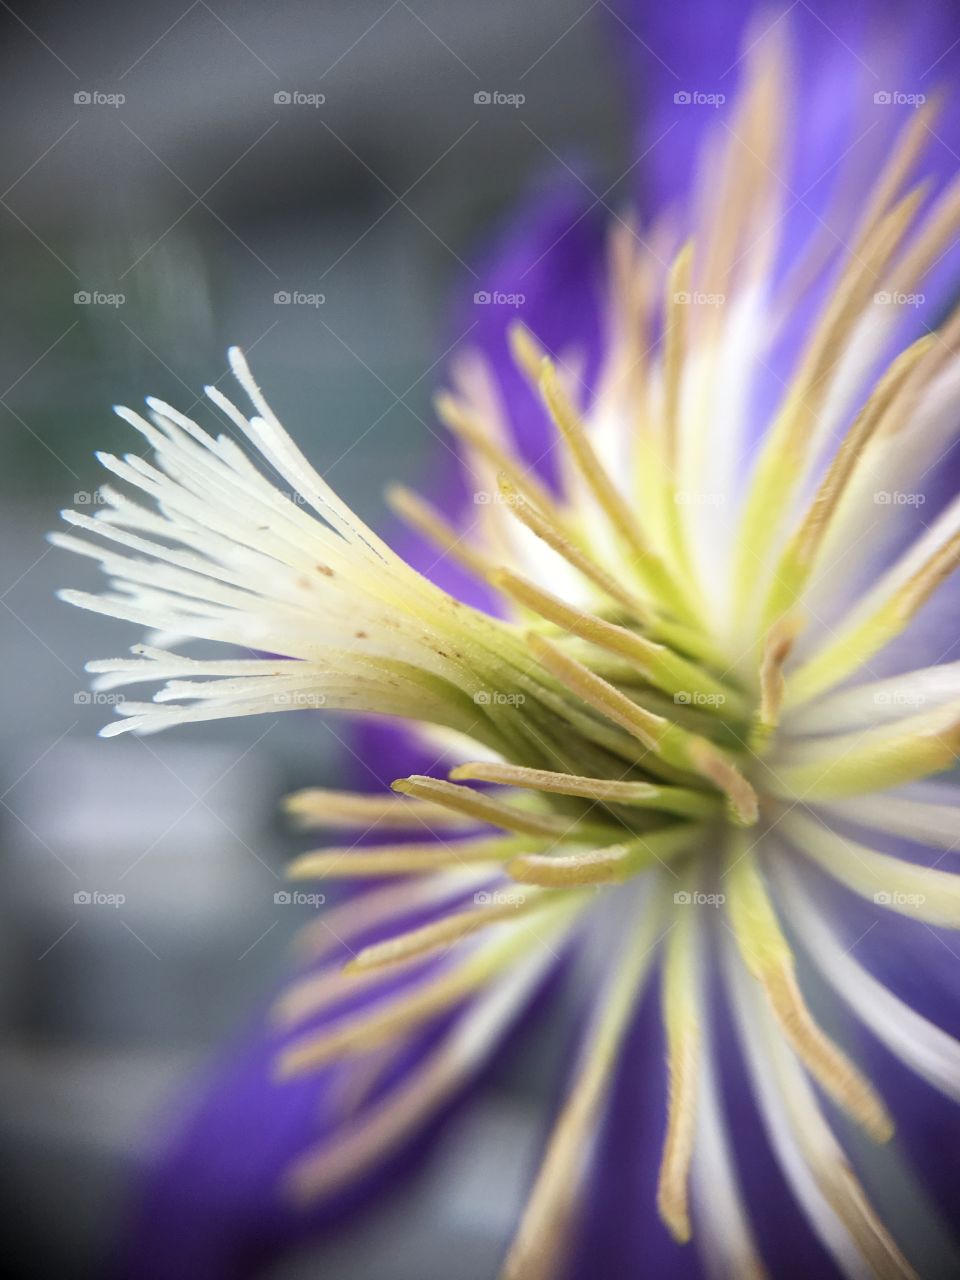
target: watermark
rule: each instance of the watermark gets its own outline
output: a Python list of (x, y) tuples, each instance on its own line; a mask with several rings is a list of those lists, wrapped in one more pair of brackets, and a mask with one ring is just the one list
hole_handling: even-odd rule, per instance
[(873, 693), (873, 701), (877, 706), (882, 706), (918, 708), (926, 704), (927, 700), (926, 695), (917, 691), (901, 690), (880, 690)]
[(518, 108), (526, 102), (526, 96), (521, 93), (506, 93), (499, 91), (476, 91), (473, 96), (474, 105), (504, 105)]
[(711, 906), (716, 908), (721, 906), (726, 900), (726, 895), (719, 893), (705, 893), (698, 891), (691, 892), (687, 891), (677, 891), (673, 896), (674, 903), (678, 905)]
[(122, 293), (108, 293), (96, 290), (82, 290), (74, 293), (73, 298), (74, 305), (107, 306), (118, 308), (126, 302), (126, 296)]
[(318, 709), (324, 707), (327, 702), (326, 694), (302, 691), (300, 692), (289, 692), (275, 694), (273, 700), (279, 706), (296, 709)]
[(879, 891), (873, 895), (874, 904), (886, 906), (908, 906), (915, 907), (922, 906), (926, 901), (926, 895), (915, 893), (906, 893), (898, 891)]
[(888, 491), (884, 490), (875, 492), (873, 496), (874, 503), (878, 505), (905, 506), (911, 506), (918, 507), (924, 505), (926, 501), (926, 496), (923, 492), (905, 491)]
[(527, 698), (521, 693), (506, 693), (499, 691), (480, 690), (473, 695), (473, 700), (476, 705), (511, 706), (522, 706)]
[(75, 905), (109, 906), (117, 909), (128, 901), (123, 893), (108, 893), (97, 890), (81, 890), (73, 893), (73, 901)]
[(317, 308), (325, 304), (326, 299), (324, 293), (319, 293), (282, 290), (275, 292), (273, 299), (275, 305), (308, 306)]
[(505, 493), (500, 491), (479, 490), (474, 492), (473, 500), (476, 505), (492, 505), (519, 506), (523, 500), (520, 495), (509, 492)]
[(73, 694), (73, 704), (80, 705), (113, 706), (123, 704), (126, 699), (124, 694), (120, 693), (97, 691), (79, 690)]
[(926, 103), (927, 99), (926, 95), (922, 93), (908, 93), (900, 91), (876, 91), (873, 96), (873, 102), (877, 105), (904, 105), (917, 108)]
[(676, 305), (706, 306), (718, 308), (726, 303), (726, 295), (722, 293), (711, 293), (699, 291), (676, 291), (673, 296), (673, 300)]
[(473, 898), (475, 905), (488, 906), (510, 906), (518, 908), (525, 903), (526, 897), (524, 893), (515, 889), (489, 891), (481, 890), (474, 894)]
[(105, 93), (97, 90), (91, 91), (81, 90), (74, 93), (73, 98), (74, 104), (84, 106), (90, 105), (99, 106), (108, 106), (117, 108), (125, 103), (127, 97), (122, 93)]
[(677, 505), (692, 506), (723, 506), (726, 502), (726, 495), (719, 492), (678, 490), (674, 496), (674, 500)]
[(708, 693), (697, 690), (691, 691), (681, 690), (672, 695), (675, 705), (704, 706), (718, 707), (724, 705), (727, 700), (726, 695), (719, 693)]
[(678, 105), (708, 106), (717, 109), (726, 102), (726, 95), (722, 93), (709, 93), (695, 90), (678, 91), (673, 94), (673, 102)]
[(479, 290), (474, 293), (473, 300), (475, 305), (509, 306), (517, 309), (525, 304), (526, 296), (522, 293), (515, 293), (511, 292)]
[(73, 496), (73, 503), (78, 506), (101, 505), (109, 505), (107, 498), (103, 494), (100, 489), (93, 491), (76, 491)]
[(313, 908), (318, 908), (324, 905), (326, 901), (326, 895), (322, 893), (293, 890), (281, 890), (274, 893), (273, 900), (276, 905), (309, 906)]
[(284, 105), (307, 106), (317, 108), (325, 104), (326, 100), (325, 94), (318, 92), (306, 92), (298, 90), (282, 90), (274, 93), (273, 98), (274, 103), (278, 105)]
[[(312, 504), (309, 498), (298, 491), (288, 490), (282, 490), (283, 496), (286, 500), (296, 505), (312, 508)], [(326, 569), (319, 569), (326, 576), (333, 576), (331, 572), (327, 574)]]
[(922, 293), (906, 293), (898, 291), (878, 291), (873, 298), (874, 304), (881, 305), (910, 306), (916, 309), (926, 304), (926, 295)]

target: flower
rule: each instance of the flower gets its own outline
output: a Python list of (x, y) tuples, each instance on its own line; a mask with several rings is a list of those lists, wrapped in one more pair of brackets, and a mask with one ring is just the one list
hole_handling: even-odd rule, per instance
[[(114, 582), (109, 595), (63, 592), (67, 601), (177, 637), (276, 657), (223, 657), (138, 644), (131, 657), (90, 663), (100, 688), (162, 682), (152, 701), (123, 701), (105, 734), (308, 706), (408, 719), (458, 760), (445, 777), (412, 772), (382, 796), (314, 790), (291, 797), (290, 811), (304, 826), (398, 832), (407, 838), (320, 848), (292, 864), (295, 881), (387, 880), (339, 907), (305, 941), (314, 958), (335, 940), (350, 962), (305, 975), (279, 1001), (278, 1091), (319, 1073), (325, 1083), (321, 1139), (284, 1172), (285, 1187), (301, 1200), (342, 1196), (466, 1086), (566, 954), (588, 993), (568, 1089), (505, 1265), (504, 1276), (540, 1280), (569, 1268), (603, 1182), (600, 1133), (621, 1117), (622, 1069), (638, 1059), (638, 1012), (655, 989), (665, 1044), (666, 1117), (652, 1191), (667, 1241), (700, 1241), (720, 1275), (764, 1274), (765, 1244), (743, 1170), (743, 1151), (766, 1136), (783, 1178), (825, 1254), (846, 1274), (911, 1275), (917, 1246), (877, 1208), (839, 1114), (881, 1147), (894, 1135), (893, 1100), (810, 1009), (800, 955), (895, 1058), (949, 1097), (960, 1092), (960, 1048), (935, 1019), (888, 987), (845, 941), (855, 898), (904, 920), (898, 946), (960, 925), (960, 880), (937, 865), (956, 840), (956, 793), (945, 779), (960, 742), (960, 669), (934, 637), (945, 584), (960, 559), (957, 501), (925, 513), (928, 476), (956, 433), (959, 313), (931, 326), (957, 221), (956, 187), (916, 182), (939, 104), (916, 103), (863, 197), (847, 209), (844, 235), (820, 226), (785, 271), (779, 234), (789, 220), (786, 154), (790, 44), (778, 24), (750, 42), (745, 80), (730, 123), (708, 142), (693, 199), (645, 228), (619, 217), (610, 231), (601, 352), (590, 378), (522, 323), (510, 329), (512, 357), (545, 429), (542, 466), (529, 425), (523, 457), (513, 448), (493, 369), (479, 353), (464, 353), (436, 409), (459, 443), (474, 502), (458, 524), (425, 498), (397, 489), (393, 508), (499, 599), (491, 612), (451, 595), (411, 567), (342, 503), (281, 427), (236, 348), (229, 361), (252, 412), (206, 389), (234, 432), (211, 436), (171, 406), (149, 399), (150, 419), (120, 408), (157, 459), (101, 457), (110, 472), (154, 501), (151, 508), (106, 486), (95, 514), (64, 513), (83, 534), (54, 535), (58, 544), (99, 560)], [(730, 1080), (730, 1023), (755, 1097), (734, 1131), (719, 1082)], [(351, 1124), (337, 1124), (330, 1097), (347, 1093)]]

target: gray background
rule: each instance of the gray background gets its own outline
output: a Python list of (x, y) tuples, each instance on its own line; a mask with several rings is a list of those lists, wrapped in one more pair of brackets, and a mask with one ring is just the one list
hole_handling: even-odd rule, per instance
[[(475, 266), (482, 237), (529, 183), (587, 157), (608, 204), (616, 201), (627, 152), (603, 3), (411, 0), (296, 3), (20, 4), (0, 3), (4, 137), (0, 190), (4, 304), (0, 312), (0, 647), (4, 673), (0, 741), (0, 837), (3, 861), (0, 1107), (7, 1234), (32, 1275), (86, 1276), (104, 1255), (127, 1187), (153, 1135), (153, 1118), (221, 1037), (259, 1003), (281, 974), (296, 919), (272, 901), (284, 860), (295, 845), (275, 817), (278, 798), (291, 786), (345, 780), (340, 726), (306, 713), (207, 726), (144, 741), (95, 739), (111, 708), (83, 703), (85, 659), (122, 653), (136, 630), (55, 603), (56, 586), (95, 584), (96, 570), (43, 544), (60, 506), (81, 504), (101, 478), (92, 449), (134, 447), (108, 406), (153, 393), (189, 410), (204, 383), (222, 377), (229, 342), (245, 346), (276, 410), (335, 486), (369, 520), (382, 522), (381, 489), (390, 477), (417, 483), (441, 447), (429, 406), (447, 348), (459, 337), (446, 322), (451, 298), (484, 287)], [(538, 1139), (532, 1071), (502, 1079), (481, 1108), (449, 1129), (425, 1176), (321, 1256), (334, 1276), (420, 1279), (443, 1271), (454, 1247), (460, 1276), (491, 1274)], [(482, 89), (525, 94), (524, 108), (475, 106), (473, 94)], [(126, 894), (122, 910), (73, 903), (82, 889)], [(280, 290), (324, 293), (323, 308), (275, 305)], [(323, 108), (273, 102), (277, 91), (326, 94)], [(79, 291), (126, 295), (122, 306), (75, 304)], [(75, 103), (77, 92), (126, 95), (121, 106)]]

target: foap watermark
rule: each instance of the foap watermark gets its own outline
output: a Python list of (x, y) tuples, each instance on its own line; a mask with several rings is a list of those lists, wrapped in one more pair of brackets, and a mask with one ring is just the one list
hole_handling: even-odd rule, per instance
[(107, 498), (103, 494), (100, 489), (93, 491), (76, 491), (73, 496), (74, 505), (80, 506), (109, 505)]
[(873, 500), (876, 505), (907, 506), (919, 507), (925, 504), (926, 496), (923, 492), (909, 491), (893, 491), (881, 490), (874, 493)]
[(927, 698), (925, 694), (915, 690), (876, 690), (873, 695), (872, 699), (875, 705), (880, 706), (918, 708), (926, 704)]
[(676, 705), (691, 706), (705, 706), (716, 707), (723, 706), (727, 700), (726, 695), (719, 693), (709, 693), (697, 690), (679, 690), (673, 696), (673, 700)]
[(707, 106), (717, 109), (726, 102), (726, 95), (722, 93), (714, 93), (697, 90), (676, 91), (673, 96), (673, 101), (677, 105)]
[(126, 699), (124, 694), (115, 692), (81, 690), (74, 692), (73, 701), (75, 705), (116, 706), (124, 703)]
[(519, 506), (522, 500), (520, 495), (509, 492), (479, 490), (474, 492), (473, 499), (475, 505), (492, 505)]
[(673, 301), (677, 305), (704, 306), (718, 308), (723, 306), (726, 301), (726, 295), (722, 293), (717, 293), (681, 291), (676, 291), (673, 296)]
[(726, 900), (726, 896), (721, 893), (706, 893), (699, 891), (690, 892), (681, 890), (674, 893), (673, 900), (676, 905), (710, 906), (716, 908), (720, 907)]
[(489, 891), (483, 890), (476, 892), (473, 896), (474, 904), (482, 906), (509, 906), (518, 908), (526, 902), (526, 895), (518, 889), (506, 889)]
[(73, 101), (75, 105), (84, 106), (106, 106), (118, 108), (126, 102), (126, 96), (122, 93), (107, 93), (96, 90), (91, 91), (81, 90), (73, 93)]
[(106, 906), (117, 909), (126, 903), (126, 895), (119, 893), (109, 893), (98, 890), (78, 890), (73, 895), (73, 901), (75, 905), (88, 906)]
[(500, 691), (480, 690), (473, 695), (473, 700), (476, 705), (485, 706), (522, 706), (527, 698), (521, 693), (508, 693)]
[(927, 99), (926, 95), (922, 93), (910, 93), (897, 90), (876, 91), (873, 96), (874, 105), (910, 106), (916, 109), (926, 103)]
[(74, 293), (73, 298), (74, 305), (93, 306), (105, 306), (117, 308), (125, 304), (126, 296), (122, 293), (110, 293), (97, 290), (82, 290)]
[(481, 91), (474, 92), (473, 99), (475, 105), (487, 105), (508, 106), (518, 108), (526, 103), (526, 96), (522, 93), (507, 93), (499, 91)]
[(518, 309), (526, 303), (526, 296), (519, 292), (506, 292), (498, 290), (488, 291), (484, 289), (474, 292), (473, 299), (475, 305), (509, 306)]
[(926, 902), (926, 895), (918, 893), (906, 893), (899, 891), (879, 891), (872, 896), (876, 905), (899, 907), (920, 907)]
[(274, 694), (273, 700), (280, 707), (295, 709), (319, 709), (325, 706), (327, 702), (326, 694), (305, 691)]
[(308, 906), (315, 909), (324, 905), (327, 897), (322, 893), (293, 890), (280, 890), (273, 894), (274, 904), (279, 905)]
[(907, 293), (900, 291), (890, 291), (882, 290), (874, 294), (874, 304), (881, 305), (908, 306), (916, 309), (926, 304), (926, 295), (920, 292), (914, 293)]
[(327, 96), (320, 92), (307, 92), (299, 90), (281, 90), (274, 93), (273, 102), (277, 105), (309, 106), (316, 109), (325, 104)]
[(324, 293), (306, 292), (295, 290), (283, 290), (275, 292), (273, 299), (275, 305), (306, 306), (317, 308), (325, 304), (326, 299)]

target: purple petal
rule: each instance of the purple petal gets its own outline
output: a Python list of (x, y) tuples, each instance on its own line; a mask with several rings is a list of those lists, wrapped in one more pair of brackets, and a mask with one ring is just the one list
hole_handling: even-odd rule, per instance
[[(295, 1248), (318, 1229), (337, 1220), (360, 1200), (389, 1184), (390, 1177), (422, 1151), (422, 1141), (371, 1172), (367, 1181), (347, 1194), (306, 1214), (283, 1197), (283, 1178), (296, 1156), (325, 1132), (334, 1132), (340, 1121), (335, 1108), (335, 1087), (343, 1069), (334, 1067), (300, 1080), (277, 1085), (271, 1072), (277, 1041), (260, 1025), (251, 1036), (229, 1048), (197, 1087), (193, 1104), (171, 1143), (166, 1143), (139, 1192), (117, 1259), (116, 1276), (150, 1280), (177, 1276), (184, 1280), (235, 1280), (254, 1273), (268, 1258)], [(383, 1088), (413, 1068), (429, 1047), (430, 1037), (424, 1037), (397, 1062)]]
[[(726, 100), (716, 111), (718, 118), (727, 118), (746, 48), (762, 34), (778, 26), (788, 29), (795, 47), (795, 88), (798, 102), (797, 157), (794, 178), (797, 195), (810, 194), (815, 207), (825, 202), (824, 173), (855, 138), (849, 134), (850, 111), (865, 106), (864, 92), (931, 93), (938, 85), (950, 83), (960, 58), (956, 42), (956, 6), (948, 0), (918, 6), (903, 0), (824, 0), (815, 5), (763, 6), (746, 1), (694, 0), (682, 5), (654, 5), (642, 0), (619, 0), (611, 32), (626, 69), (638, 134), (637, 153), (646, 153), (638, 193), (648, 213), (688, 195), (691, 169), (714, 108), (673, 100), (678, 93), (722, 94)], [(960, 133), (956, 112), (942, 121), (944, 141), (953, 148)], [(906, 114), (892, 106), (878, 122), (885, 133), (902, 123)], [(944, 148), (939, 157), (940, 170), (950, 171), (950, 158)]]
[[(342, 1225), (348, 1216), (391, 1188), (424, 1157), (449, 1114), (474, 1086), (477, 1074), (484, 1073), (523, 1034), (537, 1027), (530, 1003), (541, 1004), (553, 980), (543, 978), (515, 1011), (506, 1033), (438, 1105), (334, 1194), (304, 1209), (284, 1196), (285, 1178), (300, 1156), (312, 1156), (375, 1113), (377, 1105), (412, 1080), (456, 1020), (456, 1014), (442, 1017), (396, 1051), (388, 1067), (355, 1111), (345, 1111), (345, 1090), (357, 1068), (346, 1061), (299, 1079), (277, 1084), (272, 1071), (280, 1039), (261, 1023), (226, 1051), (197, 1086), (185, 1120), (178, 1113), (172, 1141), (166, 1140), (128, 1218), (112, 1273), (120, 1280), (136, 1274), (139, 1280), (243, 1280), (271, 1261)], [(315, 1028), (344, 1013), (344, 1003), (306, 1026)], [(347, 1006), (358, 1008), (370, 995)]]
[[(464, 343), (484, 354), (493, 370), (521, 458), (548, 479), (557, 478), (551, 449), (552, 434), (538, 399), (511, 360), (506, 335), (511, 322), (519, 318), (555, 358), (574, 353), (583, 360), (582, 383), (586, 390), (593, 385), (603, 341), (602, 282), (607, 216), (587, 188), (566, 177), (531, 196), (521, 208), (513, 212), (502, 231), (494, 235), (476, 270), (480, 284), (473, 301), (456, 309), (456, 332), (469, 331)], [(516, 307), (494, 301), (498, 295), (523, 299)], [(492, 298), (487, 304), (475, 302), (480, 295)]]
[[(844, 951), (913, 1010), (954, 1037), (960, 1036), (960, 991), (957, 984), (957, 964), (960, 959), (960, 941), (956, 932), (931, 926), (866, 901), (827, 878), (821, 871), (804, 869), (806, 878), (819, 887), (818, 897), (831, 908), (829, 913)], [(914, 1174), (950, 1223), (954, 1216), (960, 1144), (960, 1111), (953, 1100), (938, 1092), (894, 1055), (864, 1024), (851, 1017), (853, 1051), (866, 1075), (873, 1081), (894, 1117), (896, 1131), (895, 1141), (906, 1157)], [(812, 972), (806, 978), (817, 981)]]
[[(556, 485), (555, 433), (540, 402), (511, 357), (507, 333), (512, 322), (521, 320), (553, 356), (576, 359), (584, 401), (589, 401), (601, 353), (603, 337), (602, 279), (606, 226), (604, 211), (585, 187), (566, 179), (531, 193), (479, 254), (475, 294), (459, 300), (451, 316), (450, 331), (460, 337), (458, 347), (472, 350), (483, 356), (492, 374), (504, 417), (519, 457), (550, 485)], [(498, 615), (503, 605), (498, 595), (416, 533), (403, 526), (388, 531), (399, 554), (425, 576), (466, 603)], [(460, 526), (468, 524), (473, 496), (465, 469), (448, 449), (438, 450), (426, 497)], [(501, 297), (523, 298), (516, 306), (496, 300)]]
[[(683, 1246), (675, 1243), (656, 1212), (656, 1187), (667, 1114), (666, 1051), (657, 980), (653, 978), (623, 1051), (600, 1136), (579, 1245), (570, 1280), (591, 1280), (595, 1277), (666, 1276), (679, 1279), (706, 1276), (695, 1240)], [(829, 1280), (837, 1273), (794, 1201), (767, 1140), (719, 980), (709, 984), (706, 1006), (711, 1010), (714, 1061), (742, 1193), (759, 1250), (772, 1275), (783, 1280), (804, 1280), (813, 1275)]]
[(702, 1275), (694, 1247), (676, 1245), (656, 1213), (656, 1186), (666, 1120), (665, 1049), (659, 1003), (657, 974), (653, 975), (624, 1046), (597, 1141), (571, 1280), (591, 1280), (595, 1277), (666, 1276), (680, 1280)]

